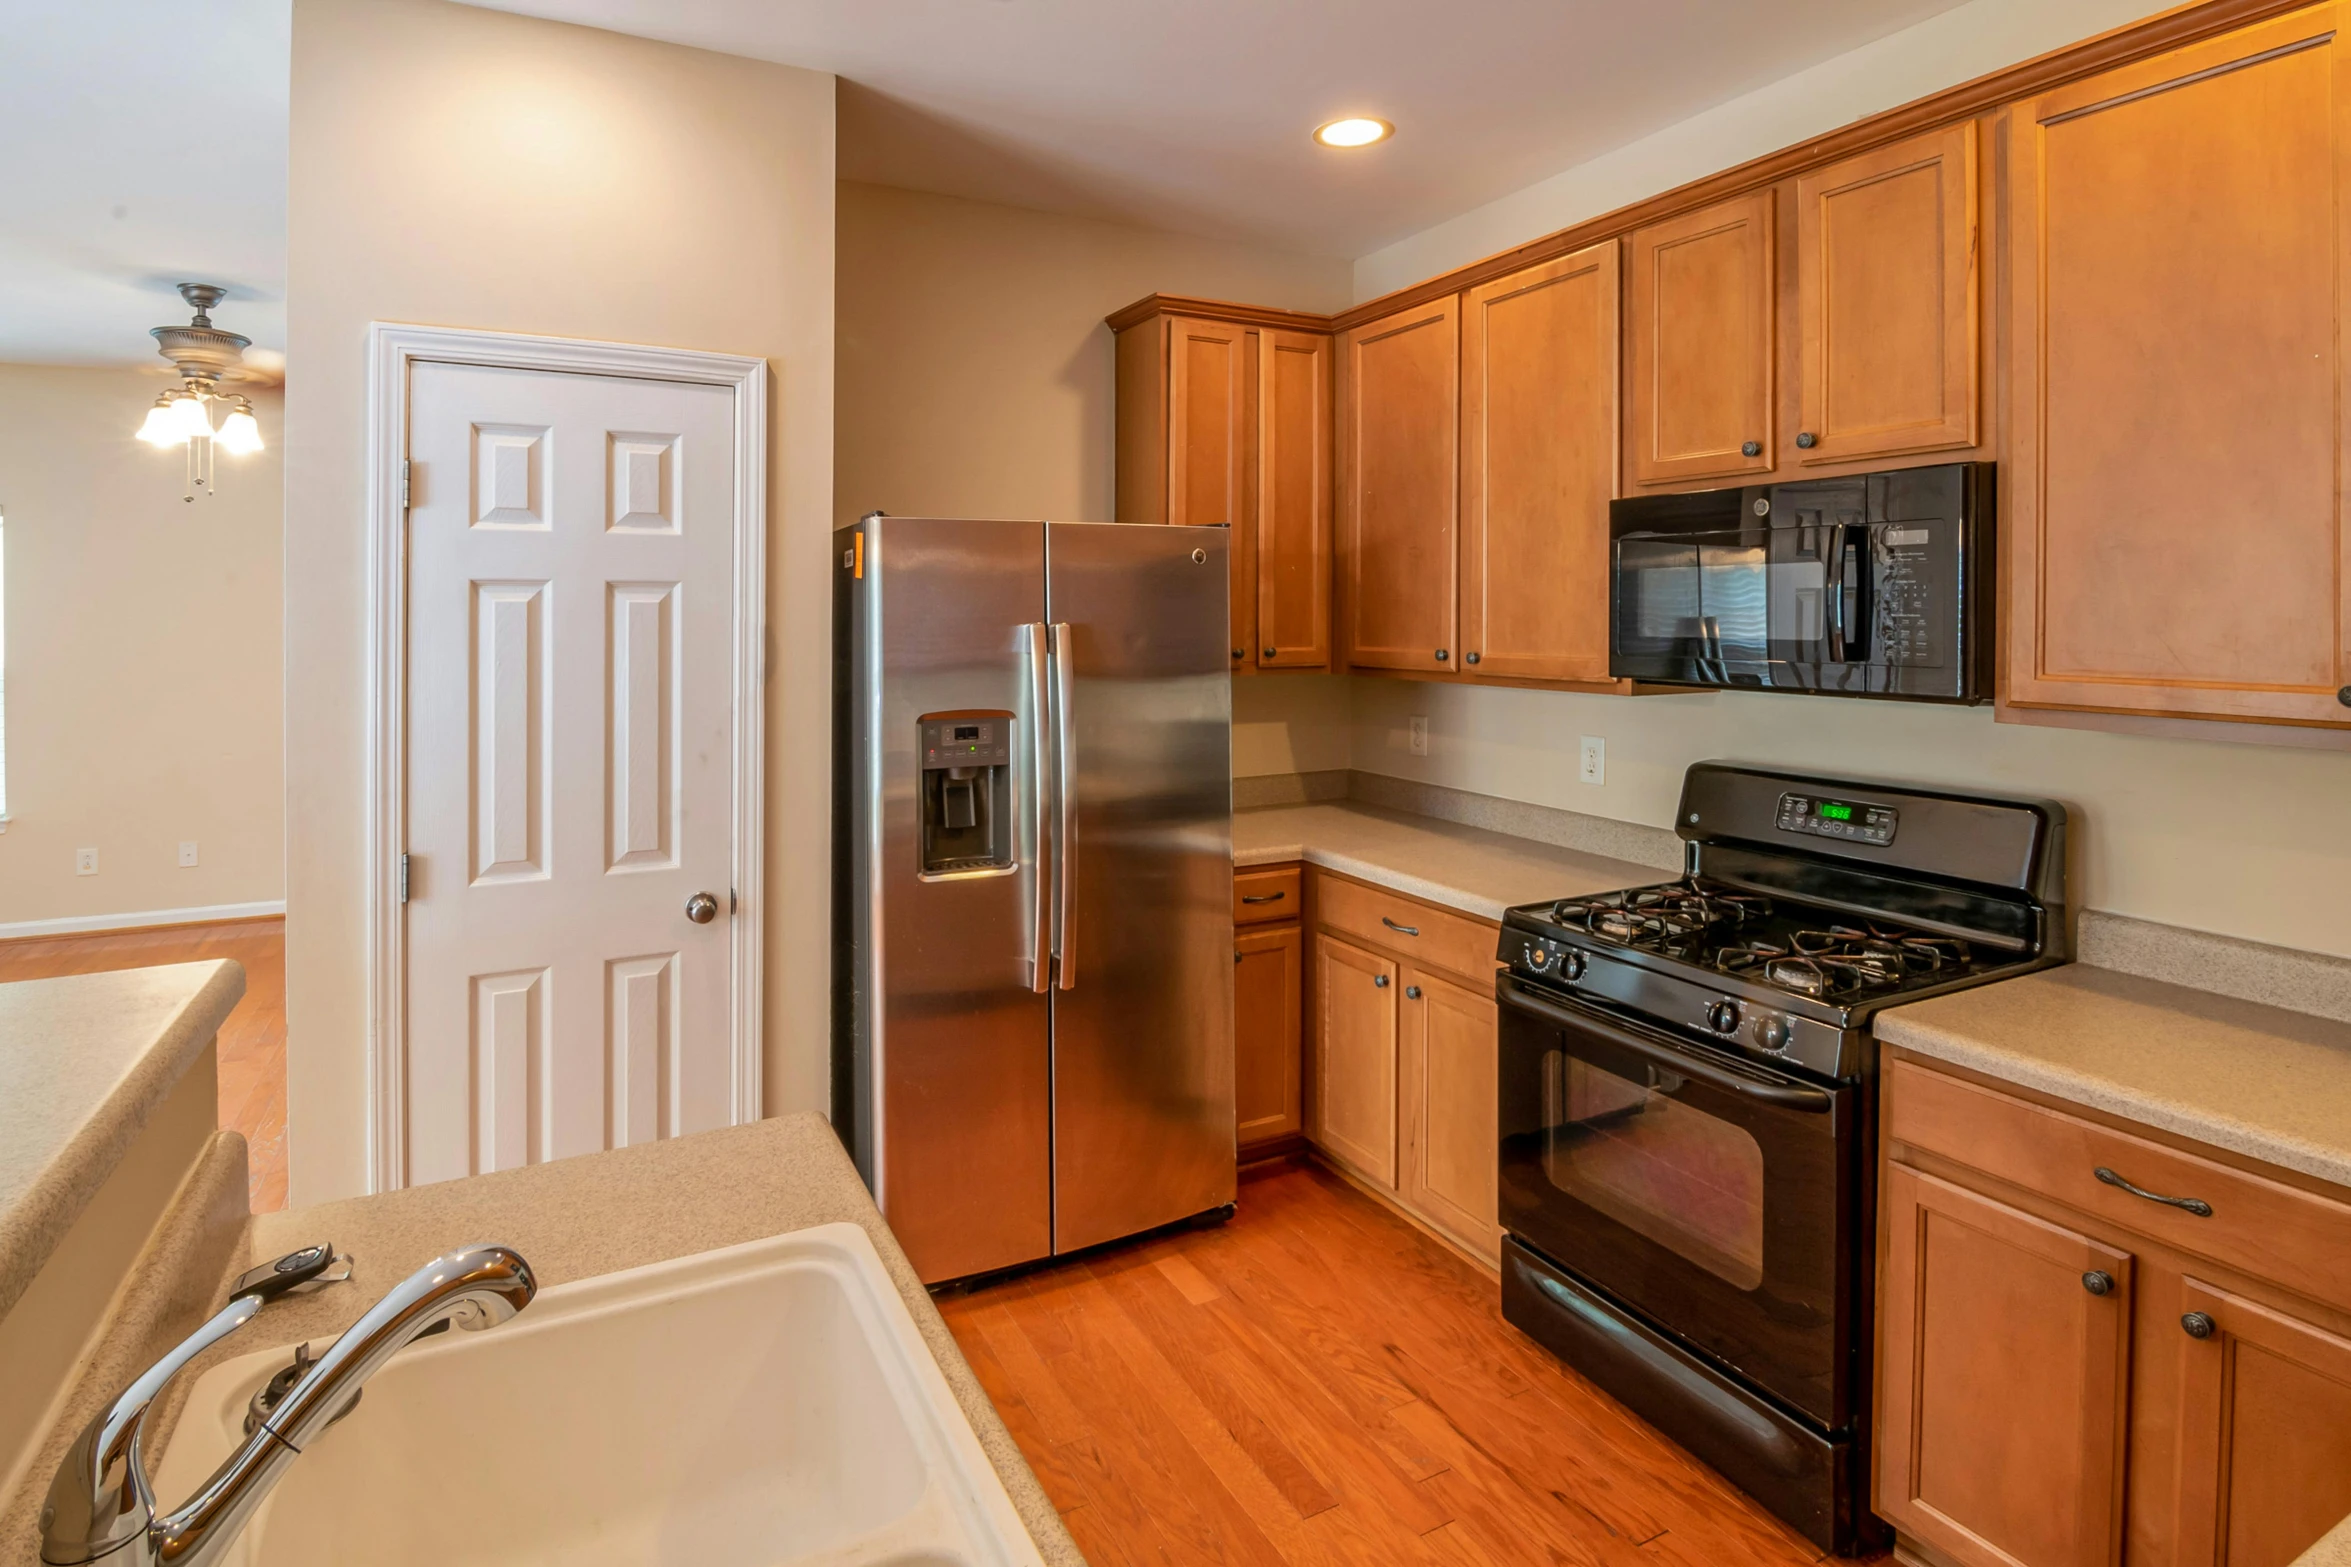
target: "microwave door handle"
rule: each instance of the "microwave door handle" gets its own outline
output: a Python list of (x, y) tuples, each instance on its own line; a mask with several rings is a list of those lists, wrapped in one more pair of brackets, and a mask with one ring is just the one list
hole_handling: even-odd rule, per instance
[(1777, 1108), (1805, 1113), (1827, 1113), (1835, 1107), (1833, 1095), (1817, 1087), (1751, 1078), (1666, 1047), (1590, 1014), (1569, 1010), (1531, 992), (1506, 974), (1496, 982), (1500, 1002), (1564, 1027), (1595, 1035), (1622, 1049), (1691, 1080)]
[(1057, 817), (1055, 847), (1056, 884), (1056, 913), (1053, 923), (1058, 935), (1058, 988), (1069, 991), (1076, 987), (1075, 918), (1074, 909), (1076, 846), (1074, 797), (1076, 790), (1075, 740), (1072, 713), (1075, 647), (1070, 623), (1053, 623), (1051, 633), (1056, 742), (1055, 789)]
[[(1873, 569), (1869, 524), (1859, 523), (1842, 528), (1841, 570), (1852, 589), (1852, 612), (1845, 628), (1846, 656), (1853, 661), (1867, 661), (1870, 656), (1870, 630), (1874, 615), (1872, 600)], [(1842, 562), (1849, 551), (1850, 569), (1845, 569)]]
[(1844, 545), (1845, 527), (1839, 523), (1828, 527), (1828, 560), (1826, 564), (1826, 588), (1830, 660), (1841, 662), (1846, 659), (1846, 623), (1845, 610)]
[(1051, 989), (1052, 959), (1052, 887), (1048, 876), (1047, 819), (1052, 750), (1049, 735), (1050, 704), (1048, 634), (1045, 623), (1029, 623), (1023, 627), (1029, 689), (1029, 802), (1033, 809), (1030, 840), (1033, 854), (1033, 889), (1031, 916), (1033, 965), (1030, 980), (1031, 992), (1044, 993)]

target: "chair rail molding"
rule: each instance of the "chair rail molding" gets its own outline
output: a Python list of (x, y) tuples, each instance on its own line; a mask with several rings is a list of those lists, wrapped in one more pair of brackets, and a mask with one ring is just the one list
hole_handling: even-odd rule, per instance
[(366, 1158), (370, 1193), (406, 1185), (405, 933), (400, 866), (405, 847), (406, 482), (411, 368), (429, 362), (718, 385), (733, 391), (735, 572), (731, 681), (735, 736), (731, 767), (733, 826), (732, 1120), (758, 1120), (762, 1109), (762, 877), (764, 846), (764, 719), (768, 454), (767, 361), (763, 358), (665, 347), (374, 321), (369, 327), (366, 402), (366, 632), (368, 652), (364, 737)]

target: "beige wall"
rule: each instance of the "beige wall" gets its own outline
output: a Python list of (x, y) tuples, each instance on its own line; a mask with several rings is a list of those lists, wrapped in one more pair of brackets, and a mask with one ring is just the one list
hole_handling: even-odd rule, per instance
[(948, 197), (843, 181), (839, 194), (839, 297), (834, 516), (844, 523), (876, 508), (895, 514), (1109, 520), (1112, 514), (1113, 340), (1102, 318), (1149, 292), (1178, 293), (1316, 311), (1336, 310), (1348, 301), (1348, 263)]
[[(232, 905), (273, 904), (284, 895), (284, 842), (280, 603), (283, 492), (278, 397), (253, 396), (267, 448), (250, 458), (220, 457), (218, 495), (183, 503), (184, 457), (139, 444), (131, 436), (165, 379), (143, 371), (0, 365), (0, 513), (5, 513), (7, 826), (0, 833), (0, 936), (52, 921), (138, 922), (137, 916)], [(98, 849), (98, 875), (76, 875), (76, 850)], [(196, 841), (200, 865), (181, 869), (177, 846)]]
[(289, 1118), (292, 1200), (297, 1206), (361, 1190), (365, 1182), (362, 930), (364, 329), (376, 319), (608, 339), (766, 356), (771, 366), (769, 692), (766, 1094), (768, 1111), (825, 1106), (828, 1080), (828, 702), (834, 194), (831, 76), (429, 0), (294, 0), (288, 357), (301, 367), (287, 411), (288, 887)]

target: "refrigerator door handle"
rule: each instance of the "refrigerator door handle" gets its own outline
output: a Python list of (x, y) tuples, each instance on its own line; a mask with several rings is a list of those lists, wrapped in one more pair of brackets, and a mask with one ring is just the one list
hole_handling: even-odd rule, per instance
[(1034, 858), (1030, 989), (1035, 993), (1047, 993), (1051, 987), (1052, 961), (1052, 889), (1048, 879), (1047, 806), (1052, 753), (1048, 725), (1051, 710), (1048, 627), (1039, 621), (1022, 627), (1028, 668), (1030, 757), (1028, 790), (1033, 810), (1030, 841)]
[(1051, 627), (1056, 755), (1054, 778), (1057, 821), (1054, 856), (1057, 886), (1054, 927), (1058, 934), (1058, 987), (1063, 990), (1075, 989), (1077, 971), (1074, 934), (1075, 860), (1075, 741), (1071, 709), (1074, 684), (1074, 636), (1070, 623), (1056, 622)]

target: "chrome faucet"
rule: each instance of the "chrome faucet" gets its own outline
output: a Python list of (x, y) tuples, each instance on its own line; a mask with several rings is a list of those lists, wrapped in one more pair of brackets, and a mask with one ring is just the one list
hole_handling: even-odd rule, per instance
[(126, 1388), (76, 1439), (52, 1483), (42, 1513), (41, 1560), (53, 1567), (76, 1567), (110, 1557), (110, 1567), (201, 1567), (217, 1559), (306, 1445), (349, 1408), (370, 1376), (408, 1343), (451, 1326), (480, 1331), (509, 1320), (533, 1299), (537, 1285), (526, 1259), (505, 1246), (483, 1245), (452, 1251), (428, 1263), (376, 1303), (317, 1360), (185, 1504), (159, 1517), (142, 1450), (146, 1417), (164, 1386), (196, 1356), (253, 1318), (267, 1300), (289, 1287), (277, 1280), (244, 1288), (269, 1268), (250, 1273), (218, 1314)]

